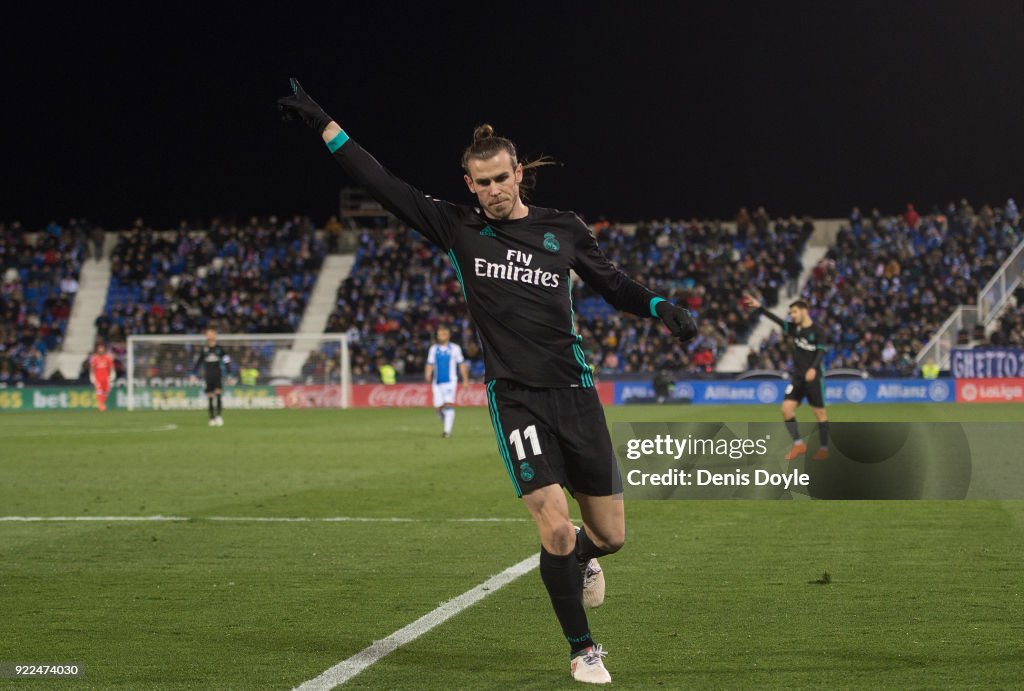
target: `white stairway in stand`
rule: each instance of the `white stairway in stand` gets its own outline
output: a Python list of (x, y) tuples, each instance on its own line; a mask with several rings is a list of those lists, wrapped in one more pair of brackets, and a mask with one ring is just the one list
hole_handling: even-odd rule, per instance
[[(752, 347), (756, 348), (773, 330), (779, 328), (770, 319), (762, 318), (751, 332), (746, 343), (737, 344), (729, 346), (726, 351), (716, 364), (716, 371), (723, 372), (744, 372), (747, 368), (747, 354)], [(786, 299), (784, 285), (780, 291), (780, 298), (778, 304), (773, 308), (769, 308), (770, 312), (784, 319), (788, 317), (788, 304), (798, 298), (799, 292), (807, 282), (814, 267), (825, 255), (829, 248), (825, 246), (808, 244), (801, 257), (803, 268), (798, 282), (799, 290), (791, 299)]]
[(79, 289), (74, 298), (64, 341), (60, 350), (48, 354), (43, 375), (48, 378), (54, 372), (59, 370), (66, 379), (77, 379), (80, 373), (83, 361), (92, 353), (95, 344), (96, 330), (95, 321), (103, 311), (111, 277), (111, 263), (107, 253), (116, 241), (116, 233), (107, 233), (103, 258), (97, 261), (90, 257), (83, 262), (79, 278)]
[(276, 353), (272, 367), (272, 376), (293, 379), (299, 376), (302, 368), (312, 351), (316, 349), (335, 305), (337, 291), (342, 281), (349, 276), (355, 259), (354, 255), (332, 255), (325, 258), (296, 335), (298, 337), (307, 336), (312, 337), (307, 341), (297, 340), (291, 349), (281, 349)]

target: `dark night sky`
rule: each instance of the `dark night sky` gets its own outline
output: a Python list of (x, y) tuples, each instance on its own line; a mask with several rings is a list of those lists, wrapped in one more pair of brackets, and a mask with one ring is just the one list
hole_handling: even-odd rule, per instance
[(536, 203), (626, 220), (648, 217), (732, 216), (739, 205), (766, 205), (770, 212), (842, 216), (854, 203), (894, 210), (911, 200), (923, 207), (958, 196), (997, 203), (1022, 192), (1024, 161), (1024, 15), (1020, 1), (898, 2), (725, 2), (682, 8), (673, 3), (570, 3), (491, 5), (486, 15), (439, 3), (321, 3), (321, 9), (172, 10), (168, 3), (125, 13), (97, 14), (90, 3), (44, 16), (9, 14), (0, 48), (3, 89), (1, 220), (19, 219), (32, 226), (81, 214), (113, 228), (139, 216), (158, 226), (220, 214), (310, 213), (319, 222), (334, 210), (342, 176), (313, 132), (279, 122), (273, 103), (292, 74), (359, 141), (393, 171), (435, 196), (468, 201), (457, 162), (474, 125), (489, 120), (528, 156), (550, 153), (565, 165), (542, 172)]

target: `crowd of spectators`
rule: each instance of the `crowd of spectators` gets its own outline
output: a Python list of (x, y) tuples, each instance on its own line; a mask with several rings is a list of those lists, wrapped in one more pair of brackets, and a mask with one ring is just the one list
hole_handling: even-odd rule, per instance
[[(678, 372), (709, 373), (725, 346), (743, 340), (753, 321), (738, 308), (741, 295), (751, 285), (761, 286), (770, 305), (780, 292), (794, 289), (801, 267), (798, 257), (814, 226), (809, 219), (779, 219), (772, 223), (763, 208), (750, 215), (743, 211), (734, 225), (713, 221), (655, 221), (629, 226), (601, 221), (592, 226), (601, 247), (622, 270), (672, 301), (688, 306), (697, 316), (700, 334), (686, 346), (676, 342), (658, 321), (617, 312), (580, 281), (573, 288), (574, 309), (588, 360), (602, 374), (645, 373), (663, 368)], [(443, 323), (452, 328), (454, 340), (462, 345), (475, 377), (483, 375), (482, 358), (458, 280), (448, 261), (413, 231), (401, 227), (361, 233), (353, 271), (338, 291), (336, 309), (329, 319), (327, 331), (347, 333), (354, 379), (374, 378), (379, 357), (394, 366), (400, 376), (421, 373), (436, 326)]]
[[(976, 212), (965, 199), (922, 215), (910, 204), (902, 214), (882, 215), (876, 208), (866, 217), (856, 207), (823, 260), (815, 268), (801, 296), (810, 304), (812, 318), (826, 327), (832, 344), (825, 360), (826, 367), (865, 370), (874, 375), (909, 375), (915, 372), (914, 357), (958, 305), (975, 305), (979, 291), (1023, 238), (1020, 215), (1012, 199), (1003, 207), (984, 206)], [(791, 364), (789, 346), (777, 331), (747, 357), (751, 368), (787, 369)], [(1006, 335), (1014, 333), (1011, 325)]]
[(297, 329), (327, 249), (308, 218), (301, 217), (280, 221), (275, 217), (237, 224), (214, 220), (207, 232), (194, 232), (185, 222), (175, 231), (159, 232), (146, 228), (141, 220), (121, 235), (112, 255), (112, 275), (106, 306), (96, 325), (100, 339), (122, 342), (129, 334), (196, 334), (211, 325), (229, 333), (291, 333)]
[(89, 239), (97, 231), (86, 221), (73, 219), (63, 226), (51, 221), (42, 231), (29, 233), (17, 222), (9, 224), (0, 223), (0, 349), (0, 386), (24, 383), (43, 379), (46, 354), (59, 347), (64, 337), (74, 297), (78, 290), (81, 264), (86, 259)]
[(580, 329), (592, 363), (604, 374), (645, 373), (666, 370), (682, 374), (700, 375), (710, 372), (726, 347), (744, 340), (755, 320), (740, 309), (741, 296), (753, 286), (760, 287), (767, 305), (775, 305), (782, 292), (794, 292), (802, 266), (800, 260), (804, 245), (814, 229), (811, 219), (779, 218), (773, 222), (762, 206), (752, 214), (741, 208), (733, 226), (716, 221), (655, 221), (637, 224), (631, 231), (620, 224), (598, 223), (594, 228), (600, 247), (619, 268), (665, 298), (689, 308), (698, 322), (699, 335), (686, 345), (678, 343), (657, 321), (615, 311), (587, 285), (577, 282), (573, 293)]
[[(732, 222), (659, 220), (629, 225), (600, 221), (592, 226), (602, 250), (623, 272), (695, 314), (700, 334), (688, 344), (678, 344), (656, 320), (619, 313), (580, 280), (572, 286), (574, 309), (588, 359), (600, 374), (635, 374), (665, 371), (691, 376), (710, 372), (726, 347), (745, 341), (757, 319), (740, 307), (742, 293), (755, 290), (766, 305), (795, 299), (803, 249), (814, 228), (809, 218), (771, 219), (763, 207), (751, 213), (743, 208)], [(825, 326), (831, 341), (826, 367), (863, 369), (875, 374), (913, 374), (913, 357), (958, 304), (974, 304), (978, 291), (1022, 239), (1020, 214), (1012, 199), (1003, 207), (982, 206), (977, 212), (965, 201), (921, 214), (910, 204), (902, 214), (862, 213), (856, 208), (799, 296), (810, 302), (812, 318)], [(128, 334), (199, 334), (210, 324), (225, 333), (290, 333), (296, 331), (328, 247), (330, 233), (318, 232), (306, 217), (283, 220), (272, 217), (237, 224), (215, 220), (206, 231), (195, 231), (184, 222), (174, 231), (152, 231), (139, 221), (121, 234), (112, 255), (112, 276), (104, 312), (96, 321), (98, 338), (110, 342), (117, 357)], [(401, 226), (361, 232), (352, 273), (341, 285), (326, 331), (346, 333), (355, 381), (373, 380), (381, 363), (391, 364), (400, 376), (421, 374), (437, 326), (447, 325), (464, 349), (475, 377), (483, 376), (482, 356), (457, 276), (446, 258), (413, 230)], [(90, 240), (98, 254), (103, 232), (76, 220), (63, 228), (54, 223), (36, 234), (25, 233), (18, 224), (0, 225), (0, 385), (41, 378), (46, 353), (60, 345)], [(749, 352), (748, 368), (789, 369), (789, 345), (777, 330)], [(1024, 294), (1002, 317), (990, 341), (998, 345), (1024, 345)], [(303, 379), (325, 381), (337, 378), (335, 353), (317, 352), (302, 366)], [(154, 375), (183, 374), (184, 364), (172, 349), (161, 349), (142, 367)], [(238, 351), (237, 367), (269, 376), (270, 356), (250, 350)]]
[(380, 230), (366, 230), (361, 233), (351, 274), (338, 289), (336, 308), (328, 319), (327, 332), (347, 333), (353, 379), (357, 381), (375, 377), (378, 358), (382, 358), (393, 366), (399, 376), (423, 372), (428, 348), (438, 325), (445, 324), (451, 328), (453, 341), (462, 344), (477, 376), (482, 376), (481, 355), (459, 282), (447, 259), (415, 232), (401, 226)]

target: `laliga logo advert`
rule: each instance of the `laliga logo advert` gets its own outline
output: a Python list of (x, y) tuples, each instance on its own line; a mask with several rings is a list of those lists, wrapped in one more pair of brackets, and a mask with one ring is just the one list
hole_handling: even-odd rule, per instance
[(966, 403), (995, 403), (1018, 402), (1024, 401), (1024, 378), (1002, 378), (998, 379), (963, 379), (957, 380), (956, 389), (956, 401)]

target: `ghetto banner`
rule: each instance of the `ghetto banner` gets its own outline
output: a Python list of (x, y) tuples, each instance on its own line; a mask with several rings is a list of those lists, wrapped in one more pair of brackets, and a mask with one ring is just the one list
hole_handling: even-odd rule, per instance
[(1024, 348), (981, 347), (973, 349), (952, 349), (950, 356), (950, 367), (952, 375), (958, 379), (970, 379), (1011, 378), (1024, 377)]

